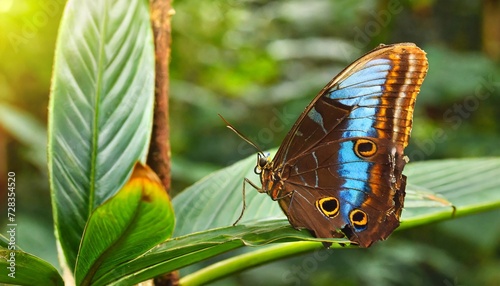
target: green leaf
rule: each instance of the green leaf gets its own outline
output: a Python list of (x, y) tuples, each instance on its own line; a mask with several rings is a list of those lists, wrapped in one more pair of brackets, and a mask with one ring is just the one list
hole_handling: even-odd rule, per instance
[[(399, 230), (436, 221), (488, 210), (500, 207), (500, 193), (498, 189), (500, 182), (500, 158), (479, 158), (477, 159), (462, 159), (422, 162), (408, 165), (405, 171), (411, 184), (408, 186), (401, 226)], [(238, 183), (242, 177), (252, 175), (244, 170), (252, 170), (255, 163), (255, 158), (249, 158), (234, 165), (214, 173), (186, 190), (173, 200), (179, 218), (178, 223), (177, 233), (189, 232), (190, 227), (200, 235), (214, 230), (202, 231), (204, 225), (187, 223), (191, 221), (203, 220), (209, 230), (214, 225), (225, 225), (234, 218), (234, 213), (238, 213), (239, 203), (231, 200), (229, 193), (234, 192), (238, 193)], [(266, 215), (277, 215), (278, 208), (271, 209), (264, 201), (259, 201), (260, 197), (278, 206), (266, 196), (254, 191), (246, 194), (250, 204), (258, 205), (259, 209), (248, 207), (245, 214), (247, 220), (259, 220), (252, 227), (247, 229), (249, 234), (258, 232), (259, 225), (280, 239), (295, 239), (307, 241), (311, 238), (307, 231), (298, 232), (290, 227), (279, 230), (281, 226), (277, 225), (275, 230), (270, 229), (269, 223), (264, 220)], [(249, 261), (253, 261), (260, 264), (266, 261), (262, 253), (259, 250), (232, 258), (182, 278), (183, 285), (192, 285), (204, 284), (236, 272), (246, 269)], [(288, 245), (276, 246), (271, 249), (274, 255), (266, 256), (268, 262), (282, 258), (290, 255), (317, 248), (315, 244), (303, 244), (299, 242)], [(224, 207), (215, 215), (209, 210), (217, 205)], [(183, 259), (197, 259), (196, 254), (190, 256)], [(202, 198), (203, 204), (197, 203), (197, 198)], [(299, 239), (297, 232), (306, 237)], [(232, 178), (230, 174), (235, 174), (236, 178)]]
[[(411, 184), (410, 189), (414, 193), (409, 193), (405, 201), (405, 209), (403, 213), (401, 229), (444, 219), (450, 219), (456, 216), (462, 216), (500, 208), (500, 194), (499, 190), (500, 182), (500, 158), (470, 158), (468, 159), (454, 159), (420, 162), (409, 164), (405, 170), (408, 180)], [(435, 203), (440, 201), (444, 198), (456, 208), (455, 214), (450, 216), (449, 207), (444, 202), (437, 206), (422, 206), (421, 200), (411, 196), (415, 194), (427, 195), (427, 202)]]
[(20, 285), (65, 285), (57, 270), (49, 263), (37, 257), (20, 250), (17, 245), (9, 244), (8, 239), (0, 235), (0, 269), (2, 269), (2, 273), (0, 276), (0, 283)]
[(48, 157), (53, 209), (57, 238), (65, 258), (65, 264), (73, 271), (84, 227), (92, 211), (116, 193), (125, 183), (136, 161), (145, 159), (152, 122), (153, 106), (154, 54), (148, 0), (127, 0), (79, 1), (71, 0), (67, 3), (61, 22), (56, 48), (49, 111), (49, 135)]
[(34, 116), (5, 103), (0, 103), (0, 128), (4, 130), (27, 148), (27, 152), (23, 152), (27, 159), (41, 169), (44, 170), (47, 163), (47, 160), (45, 152), (45, 148), (47, 140), (47, 131), (43, 124), (37, 120)]
[[(173, 231), (175, 220), (169, 197), (155, 173), (147, 167), (137, 164), (129, 181), (116, 195), (95, 210), (92, 214), (86, 227), (77, 261), (75, 277), (77, 285), (92, 285), (104, 275), (118, 266), (137, 257), (171, 236)], [(109, 283), (113, 280), (102, 279), (94, 285), (104, 285)]]
[[(452, 205), (456, 207), (455, 216), (465, 215), (471, 212), (477, 212), (500, 207), (500, 193), (495, 189), (500, 183), (500, 158), (479, 158), (477, 159), (465, 159), (434, 161), (414, 163), (407, 165), (404, 172), (408, 177), (407, 193), (401, 224), (402, 228), (431, 222), (436, 220), (451, 219), (454, 211)], [(259, 179), (253, 172), (256, 162), (256, 157), (252, 156), (233, 165), (211, 174), (185, 190), (173, 199), (174, 207), (178, 218), (174, 236), (179, 236), (219, 227), (229, 226), (236, 220), (241, 211), (243, 178), (247, 177), (258, 185)], [(285, 218), (278, 204), (270, 199), (267, 195), (259, 193), (247, 184), (246, 189), (246, 207), (242, 222), (256, 221), (277, 218)]]
[[(174, 209), (176, 210), (177, 222), (174, 237), (219, 227), (231, 226), (237, 219), (241, 213), (243, 196), (242, 192), (243, 184), (243, 178), (248, 178), (259, 186), (259, 178), (253, 171), (255, 167), (257, 156), (251, 156), (243, 160), (209, 175), (182, 192), (173, 199)], [(240, 223), (251, 222), (256, 220), (275, 219), (282, 219), (286, 218), (277, 203), (273, 201), (267, 196), (258, 192), (246, 183), (245, 191), (246, 209)]]

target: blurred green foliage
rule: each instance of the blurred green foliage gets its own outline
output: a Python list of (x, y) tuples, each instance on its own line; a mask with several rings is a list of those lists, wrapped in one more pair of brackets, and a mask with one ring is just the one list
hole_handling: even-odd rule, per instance
[[(320, 89), (345, 66), (380, 43), (415, 42), (428, 53), (430, 69), (417, 102), (412, 139), (406, 152), (413, 161), (455, 157), (500, 156), (500, 126), (500, 66), (482, 52), (482, 2), (466, 1), (404, 1), (392, 0), (366, 1), (328, 0), (299, 1), (224, 0), (204, 1), (185, 0), (173, 2), (176, 13), (172, 21), (171, 103), (171, 138), (173, 162), (173, 191), (178, 192), (202, 176), (256, 152), (223, 125), (216, 113), (221, 114), (236, 127), (264, 149), (278, 146), (299, 114)], [(51, 210), (46, 171), (40, 164), (46, 149), (40, 140), (25, 140), (31, 133), (38, 138), (44, 131), (55, 41), (60, 18), (64, 5), (63, 0), (21, 1), (6, 0), (0, 4), (0, 104), (17, 109), (2, 108), (2, 113), (21, 111), (31, 114), (32, 118), (4, 115), (17, 120), (0, 122), (0, 146), (6, 154), (0, 163), (1, 179), (7, 171), (16, 171), (18, 183), (19, 242), (24, 249), (56, 264), (54, 239), (51, 234)], [(367, 250), (325, 252), (327, 257), (319, 263), (304, 264), (312, 254), (274, 263), (227, 279), (219, 284), (297, 284), (371, 284), (375, 285), (420, 284), (454, 285), (458, 284), (495, 285), (500, 279), (496, 271), (500, 265), (500, 213), (497, 211), (394, 234), (388, 241)], [(302, 268), (290, 276), (285, 275), (294, 267)], [(28, 127), (24, 135), (13, 132)], [(6, 217), (2, 207), (0, 222)]]

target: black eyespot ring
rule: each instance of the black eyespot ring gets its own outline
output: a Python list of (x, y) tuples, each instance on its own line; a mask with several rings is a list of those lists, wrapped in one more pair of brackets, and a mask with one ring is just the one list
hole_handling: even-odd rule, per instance
[(367, 158), (371, 157), (376, 154), (377, 150), (377, 146), (376, 145), (373, 141), (366, 139), (357, 139), (354, 146), (354, 151), (357, 156), (361, 158)]
[(339, 212), (340, 208), (340, 205), (338, 199), (334, 197), (327, 197), (316, 200), (315, 204), (318, 210), (324, 214), (326, 216), (332, 218), (336, 216)]
[(351, 211), (349, 215), (349, 218), (354, 227), (365, 227), (368, 223), (368, 218), (367, 214), (363, 211), (359, 209), (355, 209)]

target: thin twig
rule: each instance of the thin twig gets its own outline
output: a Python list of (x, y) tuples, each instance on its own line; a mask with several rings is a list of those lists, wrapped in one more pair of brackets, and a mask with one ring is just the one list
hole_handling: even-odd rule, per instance
[[(151, 10), (151, 23), (154, 35), (155, 53), (155, 100), (154, 117), (152, 134), (147, 161), (147, 164), (156, 172), (163, 184), (168, 194), (171, 186), (171, 159), (169, 129), (169, 68), (171, 45), (171, 18), (174, 14), (171, 5), (171, 0), (150, 0)], [(157, 277), (153, 281), (154, 285), (179, 285), (179, 274), (177, 270), (159, 277)]]

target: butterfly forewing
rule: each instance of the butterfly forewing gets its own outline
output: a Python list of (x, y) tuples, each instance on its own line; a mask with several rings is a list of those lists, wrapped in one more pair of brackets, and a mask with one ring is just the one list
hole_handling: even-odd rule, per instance
[[(413, 44), (401, 44), (382, 46), (365, 55), (346, 68), (329, 82), (314, 99), (301, 115), (285, 138), (273, 160), (275, 162), (285, 162), (302, 153), (322, 142), (328, 142), (329, 138), (342, 134), (346, 137), (358, 134), (364, 135), (373, 133), (376, 129), (382, 130), (376, 135), (388, 137), (395, 133), (399, 134), (397, 139), (406, 147), (410, 133), (414, 107), (416, 96), (425, 77), (428, 65), (425, 52)], [(336, 125), (342, 121), (349, 115), (351, 131), (344, 134), (344, 130), (335, 130)], [(372, 122), (364, 119), (369, 116)], [(354, 108), (358, 111), (351, 112)]]
[[(402, 173), (406, 161), (403, 152), (408, 143), (412, 122), (414, 104), (429, 65), (424, 52), (413, 44), (406, 43), (379, 47), (354, 62), (333, 79), (314, 99), (305, 110), (289, 132), (271, 164), (264, 168), (261, 178), (264, 190), (277, 200), (295, 228), (308, 228), (317, 237), (338, 237), (340, 230), (351, 240), (365, 247), (380, 239), (385, 239), (398, 226), (404, 198), (405, 178)], [(276, 183), (272, 193), (265, 189), (271, 177)]]

